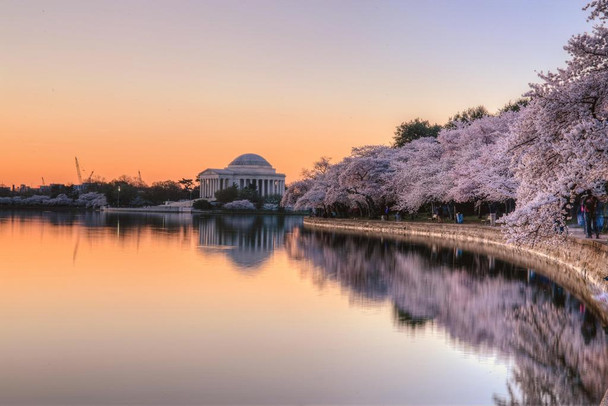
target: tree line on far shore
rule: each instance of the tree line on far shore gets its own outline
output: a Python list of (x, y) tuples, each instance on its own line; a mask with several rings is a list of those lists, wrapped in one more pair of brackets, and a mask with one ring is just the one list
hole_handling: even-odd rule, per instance
[(239, 210), (264, 209), (273, 210), (278, 209), (281, 199), (281, 195), (273, 195), (262, 197), (253, 184), (242, 189), (234, 185), (216, 192), (216, 200), (214, 204), (204, 199), (198, 199), (200, 188), (193, 179), (183, 178), (177, 181), (170, 180), (155, 182), (149, 185), (137, 178), (124, 175), (108, 182), (99, 177), (80, 186), (55, 184), (36, 190), (26, 190), (13, 192), (7, 189), (0, 191), (0, 206), (23, 207), (81, 207), (92, 208), (106, 206), (119, 207), (140, 207), (160, 205), (168, 201), (197, 200), (192, 204), (195, 209), (208, 210), (223, 207)]
[(4, 196), (0, 196), (0, 205), (27, 206), (45, 205), (60, 206), (82, 206), (78, 202), (83, 195), (88, 195), (87, 201), (95, 201), (94, 205), (84, 205), (88, 207), (98, 207), (107, 205), (114, 206), (139, 207), (157, 205), (169, 201), (177, 201), (191, 198), (196, 195), (193, 179), (182, 178), (178, 181), (170, 180), (155, 182), (150, 185), (136, 178), (123, 175), (109, 182), (99, 178), (79, 186), (55, 184), (36, 190), (29, 190), (17, 192), (4, 191)]

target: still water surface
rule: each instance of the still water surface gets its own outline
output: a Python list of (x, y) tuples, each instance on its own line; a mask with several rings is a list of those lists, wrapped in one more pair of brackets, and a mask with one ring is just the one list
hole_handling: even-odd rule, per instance
[(1, 331), (0, 338), (0, 404), (499, 404), (517, 401), (524, 403), (597, 404), (608, 386), (607, 335), (590, 310), (570, 293), (533, 270), (521, 268), (493, 258), (456, 249), (391, 240), (308, 231), (301, 228), (301, 218), (270, 216), (195, 217), (179, 215), (123, 215), (94, 213), (0, 212)]

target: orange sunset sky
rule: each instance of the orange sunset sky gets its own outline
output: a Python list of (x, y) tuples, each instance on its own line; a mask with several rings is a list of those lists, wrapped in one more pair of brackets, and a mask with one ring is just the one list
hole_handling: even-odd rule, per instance
[(139, 169), (145, 182), (193, 176), (208, 167), (224, 167), (239, 154), (253, 152), (263, 156), (292, 182), (320, 156), (330, 156), (336, 161), (348, 154), (352, 146), (391, 143), (394, 129), (400, 122), (419, 117), (442, 124), (456, 112), (482, 103), (492, 112), (527, 91), (527, 83), (537, 80), (535, 72), (563, 66), (566, 56), (562, 48), (570, 36), (589, 29), (582, 2), (569, 0), (541, 1), (336, 1), (262, 1), (5, 1), (0, 1), (0, 138), (1, 144), (0, 183), (38, 186), (43, 176), (47, 183), (77, 183), (74, 156), (78, 157), (87, 177), (91, 170), (108, 181), (123, 174), (136, 176)]

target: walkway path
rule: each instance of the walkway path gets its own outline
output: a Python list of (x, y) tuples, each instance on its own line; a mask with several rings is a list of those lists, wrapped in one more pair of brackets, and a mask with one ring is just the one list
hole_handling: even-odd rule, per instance
[(571, 236), (577, 239), (586, 240), (590, 240), (598, 242), (605, 244), (608, 244), (607, 236), (604, 234), (600, 234), (600, 239), (596, 239), (593, 235), (593, 238), (587, 238), (585, 234), (584, 229), (581, 227), (569, 227), (569, 232)]

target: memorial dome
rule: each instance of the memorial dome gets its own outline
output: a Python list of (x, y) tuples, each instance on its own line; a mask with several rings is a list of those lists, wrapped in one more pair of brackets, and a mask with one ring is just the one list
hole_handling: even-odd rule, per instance
[(267, 167), (272, 168), (271, 164), (265, 159), (261, 156), (256, 154), (250, 153), (246, 153), (248, 154), (243, 154), (234, 159), (228, 166), (252, 166)]

